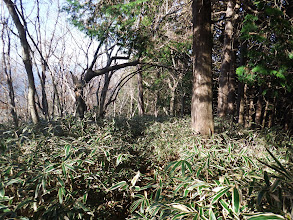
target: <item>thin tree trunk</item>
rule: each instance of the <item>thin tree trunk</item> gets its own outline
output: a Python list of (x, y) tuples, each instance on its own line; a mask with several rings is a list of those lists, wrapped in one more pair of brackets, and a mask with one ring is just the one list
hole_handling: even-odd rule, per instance
[(49, 115), (48, 107), (48, 103), (47, 98), (45, 86), (46, 80), (46, 68), (45, 64), (42, 64), (42, 73), (40, 78), (42, 94), (42, 105), (43, 113), (46, 119), (48, 119)]
[(262, 123), (262, 128), (264, 128), (266, 123), (268, 112), (270, 103), (268, 102), (270, 101), (266, 101), (265, 110), (264, 111)]
[(238, 96), (237, 101), (238, 117), (238, 123), (244, 125), (244, 120), (245, 104), (245, 99), (244, 99), (246, 92), (246, 85), (243, 84), (245, 83), (239, 82), (238, 87)]
[(100, 104), (99, 109), (99, 117), (102, 118), (104, 117), (106, 109), (105, 108), (105, 103), (106, 99), (109, 86), (111, 77), (111, 74), (107, 73), (104, 76), (104, 83), (100, 97), (99, 104)]
[(246, 85), (245, 91), (246, 90), (244, 99), (245, 101), (245, 108), (244, 119), (244, 123), (245, 127), (249, 127), (249, 120), (250, 108), (249, 103), (250, 105), (249, 95), (247, 93), (247, 89), (248, 91), (247, 87), (249, 86)]
[(20, 21), (19, 17), (14, 6), (15, 4), (10, 0), (4, 0), (5, 3), (11, 16), (12, 17), (17, 29), (19, 34), (19, 38), (22, 46), (23, 52), (22, 59), (27, 73), (28, 79), (28, 102), (31, 116), (34, 124), (38, 124), (39, 120), (39, 118), (36, 106), (35, 99), (35, 94), (36, 92), (34, 78), (32, 67), (32, 61), (30, 53), (30, 47), (27, 40), (26, 36), (26, 32), (24, 27)]
[[(233, 44), (233, 39), (232, 41), (233, 34), (233, 30), (232, 17), (234, 13), (234, 1), (230, 0), (227, 3), (226, 17), (228, 18), (225, 25), (224, 42), (223, 55), (224, 53), (223, 62), (221, 68), (221, 72), (219, 78), (218, 102), (218, 115), (221, 117), (227, 116), (230, 110), (233, 113), (234, 109), (233, 95), (235, 87), (234, 85), (230, 85), (230, 83), (235, 83), (233, 79), (234, 79), (234, 70), (231, 74), (232, 67), (231, 69), (233, 54), (232, 56), (233, 50), (232, 46)], [(231, 78), (231, 81), (228, 79)], [(232, 104), (230, 103), (228, 102), (232, 102)]]
[(54, 118), (55, 114), (55, 102), (56, 96), (54, 91), (53, 89), (52, 103), (52, 109), (51, 114), (51, 118)]
[(262, 92), (262, 87), (260, 87), (258, 96), (256, 106), (256, 112), (255, 119), (255, 123), (257, 127), (260, 127), (262, 123), (261, 124), (262, 114), (263, 103)]
[(275, 108), (276, 110), (275, 106), (276, 108), (276, 99), (274, 96), (273, 101), (270, 106), (268, 123), (268, 128), (271, 128), (274, 124)]
[[(244, 99), (246, 95), (246, 91), (247, 85), (240, 81), (238, 83), (237, 106), (237, 111), (238, 119), (238, 123), (244, 125), (244, 121), (245, 105), (245, 101)], [(241, 44), (240, 53), (240, 66), (244, 66), (246, 63), (247, 44), (248, 43), (243, 43)]]
[(181, 115), (183, 118), (185, 111), (185, 94), (182, 94), (181, 99)]
[(204, 135), (212, 135), (214, 132), (214, 126), (212, 110), (212, 50), (211, 20), (211, 1), (209, 0), (201, 1), (193, 0), (192, 10), (193, 12), (193, 81), (193, 89), (192, 93), (191, 114), (191, 120), (192, 118), (191, 126), (195, 133), (198, 133)]
[[(158, 116), (160, 113), (160, 90), (158, 87), (156, 90), (155, 98), (154, 103), (155, 101), (154, 106), (155, 104), (154, 109), (154, 113), (155, 117), (159, 117)], [(157, 79), (160, 79), (160, 73), (158, 70), (156, 74)]]
[[(59, 116), (62, 118), (63, 116), (63, 109), (60, 99), (60, 95), (59, 97), (57, 86), (54, 79), (53, 75), (51, 72), (51, 76), (53, 88), (54, 96), (56, 99), (57, 108)], [(53, 110), (54, 108), (54, 103), (53, 105)], [(53, 112), (52, 115), (54, 116)]]
[(173, 116), (175, 115), (175, 94), (176, 88), (172, 88), (171, 91), (170, 107), (170, 115)]
[(18, 127), (18, 118), (16, 110), (15, 97), (15, 95), (13, 85), (11, 70), (10, 55), (11, 44), (10, 43), (10, 37), (8, 33), (7, 36), (8, 42), (7, 51), (7, 57), (5, 54), (5, 46), (4, 33), (4, 29), (3, 27), (2, 34), (2, 41), (3, 47), (2, 56), (2, 60), (7, 83), (8, 87), (10, 103), (9, 109), (12, 116), (15, 127)]
[(138, 84), (138, 114), (141, 116), (143, 116), (145, 111), (144, 108), (144, 104), (143, 91), (143, 87), (142, 72), (141, 67), (139, 67), (140, 71), (139, 69), (137, 76)]
[(78, 79), (78, 77), (74, 76), (70, 71), (74, 85), (75, 88), (74, 89), (76, 105), (76, 112), (78, 116), (82, 119), (84, 118), (84, 114), (85, 114), (87, 107), (84, 98), (84, 93), (83, 88), (84, 90), (84, 84), (82, 80), (83, 79)]
[(235, 110), (235, 90), (236, 76), (235, 67), (236, 57), (235, 50), (232, 48), (234, 47), (232, 44), (231, 62), (229, 74), (228, 78), (229, 86), (228, 99), (227, 97), (228, 107), (228, 115), (233, 116), (234, 116)]
[(252, 126), (253, 120), (253, 116), (252, 118), (254, 111), (254, 103), (253, 98), (250, 98), (249, 103), (248, 119), (248, 126), (249, 128)]

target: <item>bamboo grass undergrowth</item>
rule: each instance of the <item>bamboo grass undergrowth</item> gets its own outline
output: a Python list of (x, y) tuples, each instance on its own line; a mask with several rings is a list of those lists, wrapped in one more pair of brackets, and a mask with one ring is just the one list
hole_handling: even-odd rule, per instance
[(239, 127), (235, 124), (216, 119), (216, 134), (208, 140), (194, 135), (190, 129), (190, 118), (155, 118), (147, 116), (128, 119), (122, 118), (106, 119), (96, 123), (89, 120), (81, 121), (70, 118), (44, 124), (37, 129), (33, 126), (23, 126), (17, 130), (6, 128), (1, 136), (0, 159), (0, 218), (39, 219), (245, 219), (290, 219), (292, 210), (291, 198), (293, 186), (292, 175), (292, 137), (276, 128), (260, 131)]

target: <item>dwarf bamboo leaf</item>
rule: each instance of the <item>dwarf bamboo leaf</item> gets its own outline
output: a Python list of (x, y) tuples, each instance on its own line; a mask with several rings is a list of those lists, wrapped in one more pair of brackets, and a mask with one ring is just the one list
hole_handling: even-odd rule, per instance
[(60, 187), (58, 191), (58, 195), (59, 203), (62, 204), (63, 202), (64, 190), (66, 190), (62, 187)]
[(187, 185), (187, 183), (180, 183), (176, 188), (174, 191), (174, 196), (183, 186), (185, 188)]
[(213, 196), (212, 203), (216, 203), (215, 202), (229, 191), (231, 187), (229, 186), (230, 187), (226, 187), (221, 190)]
[(185, 160), (184, 162), (188, 169), (189, 169), (190, 173), (192, 173), (193, 172), (192, 167), (192, 166), (189, 162)]
[(133, 213), (136, 209), (137, 211), (138, 206), (142, 203), (143, 199), (139, 199), (135, 201), (134, 201), (130, 207), (130, 212)]
[(261, 190), (258, 195), (257, 200), (257, 204), (259, 207), (261, 203), (264, 196), (266, 192), (265, 190)]
[(64, 176), (68, 175), (67, 174), (66, 170), (65, 165), (63, 162), (61, 165), (62, 171)]
[(189, 210), (191, 209), (185, 205), (177, 203), (173, 203), (175, 204), (171, 204), (171, 207), (175, 209), (177, 209), (186, 213), (189, 213), (193, 210)]
[(5, 190), (2, 182), (0, 182), (0, 197), (4, 197), (5, 195)]
[(224, 209), (231, 215), (232, 213), (232, 211), (229, 207), (229, 205), (225, 200), (221, 199), (219, 202)]
[(216, 220), (216, 217), (212, 209), (210, 209), (209, 212), (209, 220)]
[(286, 175), (286, 177), (290, 179), (290, 175), (287, 170), (280, 162), (272, 153), (267, 147), (266, 149), (268, 152), (273, 158), (280, 168)]
[(272, 185), (270, 189), (271, 192), (274, 192), (279, 185), (280, 185), (281, 181), (280, 179), (276, 179)]
[(183, 177), (185, 175), (186, 167), (185, 162), (186, 161), (182, 160), (181, 165), (181, 171)]
[(19, 183), (23, 182), (23, 180), (18, 178), (16, 179), (12, 179), (5, 183), (4, 185), (7, 186), (17, 183)]
[(162, 189), (160, 188), (158, 188), (155, 195), (155, 201), (158, 201), (160, 198)]
[(140, 176), (140, 171), (138, 171), (136, 175), (135, 175), (131, 181), (131, 186), (133, 187), (136, 183)]
[(74, 167), (70, 165), (65, 163), (66, 168), (67, 168), (72, 171), (75, 172), (75, 168)]
[(40, 188), (41, 188), (41, 184), (40, 183), (36, 186), (34, 198), (36, 199), (38, 197)]
[(25, 200), (18, 204), (18, 205), (15, 210), (18, 210), (32, 202), (34, 201), (31, 199), (27, 199)]
[(258, 214), (251, 217), (248, 217), (247, 220), (269, 220), (280, 219), (278, 220), (282, 219), (286, 219), (285, 218), (279, 215), (278, 215), (271, 213), (266, 213), (262, 214)]
[(182, 160), (179, 161), (178, 160), (172, 168), (170, 172), (171, 173), (173, 173), (176, 169), (176, 168), (182, 164)]
[(267, 186), (268, 188), (270, 185), (270, 183), (268, 174), (265, 170), (264, 172), (264, 179)]
[(120, 188), (126, 185), (127, 185), (126, 181), (122, 181), (114, 185), (108, 189), (110, 191)]
[(116, 166), (117, 166), (121, 163), (123, 158), (123, 154), (121, 154), (117, 156), (116, 162)]
[(183, 219), (185, 218), (182, 218), (191, 214), (189, 213), (180, 213), (176, 215), (172, 218), (172, 220)]
[(232, 203), (233, 211), (237, 214), (239, 214), (240, 210), (240, 194), (237, 188), (238, 187), (234, 187), (233, 189), (232, 196)]
[(58, 176), (57, 177), (58, 181), (62, 187), (65, 187), (64, 181)]
[(55, 170), (55, 164), (51, 164), (49, 165), (45, 168), (45, 172), (48, 173)]
[[(71, 147), (72, 146), (69, 145), (65, 146), (65, 156), (66, 158), (69, 157), (71, 149)], [(65, 160), (66, 160), (66, 159), (65, 158)]]

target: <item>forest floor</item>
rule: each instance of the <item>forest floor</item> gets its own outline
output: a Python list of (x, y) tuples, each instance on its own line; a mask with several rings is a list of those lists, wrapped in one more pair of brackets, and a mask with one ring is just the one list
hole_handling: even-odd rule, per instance
[(3, 125), (0, 130), (0, 219), (149, 219), (293, 219), (292, 203), (293, 195), (293, 137), (279, 128), (259, 130), (247, 129), (227, 121), (215, 119), (215, 135), (211, 138), (207, 139), (194, 135), (190, 128), (190, 117), (180, 118), (171, 117), (157, 118), (147, 116), (140, 118), (127, 119), (123, 118), (107, 119), (97, 122), (89, 121), (78, 121), (71, 117), (49, 123), (45, 122), (37, 127), (28, 124), (16, 130)]

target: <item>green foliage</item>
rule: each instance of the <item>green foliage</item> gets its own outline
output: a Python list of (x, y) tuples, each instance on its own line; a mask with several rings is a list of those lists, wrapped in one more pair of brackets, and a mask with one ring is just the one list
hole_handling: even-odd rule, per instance
[[(140, 0), (130, 1), (126, 4), (125, 1), (100, 1), (96, 2), (90, 1), (74, 1), (68, 0), (66, 5), (63, 8), (70, 16), (71, 23), (89, 36), (96, 38), (100, 41), (107, 39), (113, 42), (117, 42), (119, 45), (128, 50), (140, 54), (145, 53), (151, 45), (150, 39), (152, 35), (150, 31), (150, 25), (154, 17), (154, 10), (158, 10), (155, 8), (150, 8), (146, 0)], [(153, 4), (160, 6), (159, 1), (153, 1)]]
[(272, 87), (269, 89), (279, 92), (291, 92), (293, 87), (292, 71), (293, 67), (290, 54), (291, 49), (293, 45), (292, 42), (293, 30), (292, 25), (284, 15), (284, 12), (277, 8), (268, 1), (255, 1), (254, 3), (258, 11), (258, 14), (246, 14), (241, 32), (241, 39), (248, 42), (249, 50), (247, 55), (248, 57), (248, 63), (244, 72), (242, 66), (238, 71), (238, 75), (241, 81), (250, 83), (254, 82), (264, 87)]

